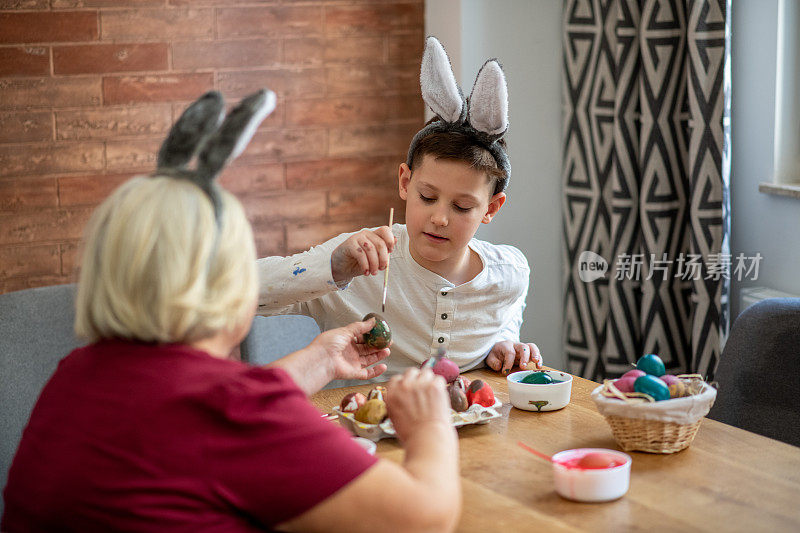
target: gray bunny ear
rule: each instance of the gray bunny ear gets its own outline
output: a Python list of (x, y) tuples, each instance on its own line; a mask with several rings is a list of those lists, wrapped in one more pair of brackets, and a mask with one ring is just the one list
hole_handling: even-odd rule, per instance
[(422, 95), (424, 100), (431, 110), (448, 123), (463, 122), (466, 116), (466, 108), (463, 96), (456, 82), (449, 59), (442, 45), (436, 38), (431, 36), (427, 38), (421, 66), (420, 79)]
[(508, 97), (506, 80), (501, 66), (494, 58), (484, 64), (478, 74), (469, 99), (468, 121), (473, 128), (497, 139), (504, 134), (508, 127)]
[(204, 142), (218, 127), (224, 116), (224, 100), (220, 92), (212, 91), (207, 93), (188, 107), (171, 129), (166, 139), (160, 148), (157, 159), (157, 166), (161, 169), (179, 169), (187, 165), (194, 155)]
[(219, 174), (228, 162), (238, 156), (245, 148), (251, 139), (260, 123), (274, 110), (276, 103), (276, 97), (274, 92), (264, 89), (240, 101), (242, 102), (230, 112), (223, 123), (215, 133), (211, 136), (198, 156), (198, 165), (197, 172), (200, 178), (210, 180)]

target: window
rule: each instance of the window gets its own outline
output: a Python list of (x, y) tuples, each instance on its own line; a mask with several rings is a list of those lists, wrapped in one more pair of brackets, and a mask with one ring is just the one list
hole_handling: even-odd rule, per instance
[(797, 30), (800, 26), (800, 0), (779, 0), (778, 15), (777, 58), (774, 148), (774, 174), (772, 183), (762, 183), (759, 187), (759, 191), (797, 197), (800, 198), (800, 36)]

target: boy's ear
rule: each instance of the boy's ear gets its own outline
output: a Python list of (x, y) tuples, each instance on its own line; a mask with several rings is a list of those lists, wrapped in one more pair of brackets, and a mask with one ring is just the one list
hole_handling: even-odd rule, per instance
[(481, 221), (482, 223), (487, 224), (490, 222), (500, 209), (506, 200), (506, 195), (503, 191), (492, 196), (489, 202), (487, 210)]
[(399, 167), (399, 195), (402, 200), (407, 200), (408, 194), (408, 186), (410, 182), (412, 172), (409, 166), (405, 163), (401, 163)]

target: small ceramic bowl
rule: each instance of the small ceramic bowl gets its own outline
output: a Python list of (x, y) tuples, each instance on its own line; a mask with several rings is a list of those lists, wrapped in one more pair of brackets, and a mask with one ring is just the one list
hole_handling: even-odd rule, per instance
[(559, 383), (541, 384), (532, 384), (520, 383), (521, 379), (534, 372), (529, 370), (516, 372), (506, 376), (511, 404), (518, 409), (533, 411), (549, 411), (561, 409), (569, 403), (571, 394), (572, 376), (566, 373), (558, 371), (543, 371)]
[[(616, 450), (593, 448), (582, 448), (562, 451), (552, 456), (555, 489), (558, 494), (566, 499), (584, 502), (602, 502), (614, 500), (621, 497), (628, 491), (630, 479), (631, 457), (624, 453)], [(573, 464), (588, 453), (599, 453), (613, 458), (615, 466), (603, 468), (582, 468)]]
[(370, 455), (374, 455), (376, 451), (376, 447), (377, 447), (376, 443), (366, 438), (360, 437), (353, 437), (353, 440), (359, 445), (367, 451)]

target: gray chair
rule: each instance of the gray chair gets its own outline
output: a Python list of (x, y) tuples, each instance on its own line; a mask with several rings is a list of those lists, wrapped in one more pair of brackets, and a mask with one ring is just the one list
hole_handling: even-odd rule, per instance
[[(320, 332), (319, 328), (315, 320), (307, 316), (299, 315), (281, 315), (277, 316), (255, 316), (250, 332), (240, 345), (241, 360), (253, 365), (266, 365), (292, 352), (296, 351), (309, 345)], [(333, 380), (323, 388), (328, 389), (366, 383), (358, 380)]]
[(306, 316), (296, 315), (284, 315), (282, 316), (256, 316), (248, 334), (240, 345), (241, 359), (253, 365), (266, 365), (290, 353), (305, 347), (321, 332), (314, 319)]
[(748, 308), (740, 314), (734, 323), (720, 359), (716, 377), (719, 384), (717, 399), (708, 416), (713, 419), (800, 447), (800, 298), (775, 298), (761, 301)]
[[(60, 285), (24, 290), (0, 295), (0, 487), (5, 487), (9, 468), (28, 418), (42, 388), (54, 371), (59, 361), (75, 348), (83, 344), (73, 334), (75, 285)], [(5, 506), (0, 502), (0, 515)]]
[[(59, 361), (83, 343), (75, 337), (73, 330), (75, 285), (60, 285), (19, 291), (0, 295), (0, 387), (0, 489), (5, 487), (8, 471), (25, 426), (41, 390), (56, 368)], [(315, 320), (304, 316), (287, 316), (265, 317), (257, 316), (248, 335), (241, 345), (242, 359), (254, 365), (267, 364), (285, 355), (308, 345), (320, 332)], [(0, 501), (0, 516), (4, 506)]]

